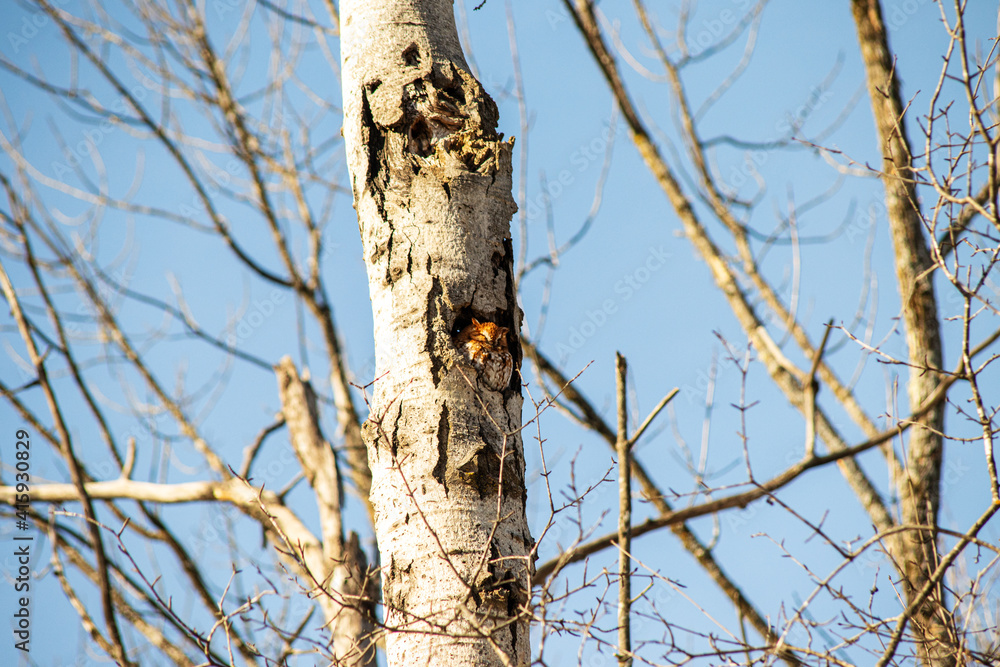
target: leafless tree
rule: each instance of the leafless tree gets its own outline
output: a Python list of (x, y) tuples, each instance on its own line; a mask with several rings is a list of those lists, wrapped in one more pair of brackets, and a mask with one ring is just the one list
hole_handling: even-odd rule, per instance
[[(529, 127), (512, 20), (513, 86), (487, 91), (463, 50), (450, 1), (255, 2), (130, 1), (69, 6), (34, 0), (0, 67), (25, 90), (49, 96), (45, 130), (4, 86), (1, 171), (0, 288), (11, 317), (1, 325), (8, 364), (0, 374), (4, 406), (31, 447), (30, 463), (1, 450), (3, 520), (44, 542), (50, 569), (92, 646), (119, 664), (238, 665), (634, 664), (961, 665), (1000, 661), (993, 585), (1000, 549), (982, 535), (1000, 506), (993, 446), (998, 408), (996, 266), (999, 250), (997, 39), (978, 50), (968, 36), (965, 3), (937, 0), (946, 42), (937, 88), (918, 95), (902, 86), (885, 14), (878, 0), (850, 0), (880, 164), (832, 147), (841, 116), (821, 132), (804, 132), (811, 106), (769, 138), (704, 130), (706, 112), (735, 91), (752, 62), (768, 3), (733, 2), (722, 32), (703, 44), (692, 31), (693, 3), (677, 2), (669, 26), (645, 6), (565, 0), (559, 12), (588, 49), (632, 143), (746, 338), (719, 337), (725, 365), (737, 371), (739, 431), (725, 446), (745, 464), (738, 484), (713, 484), (703, 460), (690, 463), (691, 493), (666, 486), (660, 466), (635, 447), (675, 410), (669, 386), (649, 413), (637, 415), (622, 355), (612, 383), (617, 421), (589, 399), (538, 328), (523, 330), (517, 292), (542, 271), (548, 286), (563, 258), (581, 252), (600, 207), (607, 159), (589, 216), (566, 243), (557, 243), (552, 201), (545, 201), (549, 249), (530, 254), (525, 172), (512, 197), (513, 141), (496, 132), (499, 110), (490, 94), (513, 94)], [(856, 236), (870, 240), (883, 223), (890, 232), (904, 354), (874, 337), (872, 312), (836, 313), (818, 329), (799, 306), (798, 266), (804, 246)], [(717, 551), (725, 519), (762, 506), (778, 507), (827, 551), (807, 561), (780, 535), (771, 535), (782, 557), (809, 578), (811, 595), (776, 608), (755, 600)], [(825, 234), (806, 231), (807, 218), (836, 203), (835, 191), (803, 203), (789, 195), (774, 227), (764, 232), (766, 193), (751, 159), (745, 187), (723, 177), (758, 152), (827, 161), (832, 179), (879, 178), (885, 201)], [(759, 367), (800, 416), (800, 449), (776, 472), (755, 466), (749, 448), (764, 437), (745, 420), (757, 400), (749, 377)], [(941, 518), (945, 450), (980, 442), (989, 498), (971, 525), (953, 530)], [(546, 460), (547, 413), (559, 411), (607, 445), (608, 473), (593, 480), (577, 474), (577, 462)], [(460, 334), (481, 322), (509, 329), (510, 382), (497, 386), (468, 355)], [(704, 589), (683, 588), (667, 568), (637, 555), (641, 538), (668, 530), (704, 572)], [(906, 405), (866, 403), (850, 370), (870, 357), (905, 374)], [(364, 283), (343, 266), (362, 257), (373, 316), (374, 361), (363, 358), (372, 341), (346, 341), (334, 314), (366, 308)], [(787, 500), (795, 484), (836, 467), (849, 490), (802, 505)], [(706, 97), (689, 92), (695, 67), (744, 48), (731, 73)], [(878, 583), (846, 573), (883, 560), (898, 588), (899, 613), (888, 613)], [(853, 502), (868, 515), (849, 537), (824, 523), (825, 511)], [(530, 534), (526, 476), (537, 472), (545, 521)], [(636, 100), (661, 84), (670, 103), (646, 110)], [(41, 66), (17, 55), (41, 46), (59, 51)], [(676, 596), (691, 600), (701, 619), (660, 603)], [(717, 617), (709, 600), (721, 592), (733, 620)], [(614, 530), (602, 535), (593, 514), (616, 516)], [(660, 130), (657, 107), (672, 115), (673, 130)], [(531, 441), (540, 469), (525, 471)], [(244, 401), (270, 395), (272, 410)], [(695, 521), (713, 520), (710, 540)]]

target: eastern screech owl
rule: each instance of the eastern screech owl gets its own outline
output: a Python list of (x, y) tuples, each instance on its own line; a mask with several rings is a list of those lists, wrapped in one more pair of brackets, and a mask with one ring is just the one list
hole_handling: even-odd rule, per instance
[(507, 337), (509, 329), (490, 322), (481, 323), (473, 317), (472, 322), (459, 333), (455, 340), (456, 345), (465, 358), (473, 365), (487, 386), (496, 391), (502, 391), (509, 384), (513, 369), (513, 358), (508, 348)]

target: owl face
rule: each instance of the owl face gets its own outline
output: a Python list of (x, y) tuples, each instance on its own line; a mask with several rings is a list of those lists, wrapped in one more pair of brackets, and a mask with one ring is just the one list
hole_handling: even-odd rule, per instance
[(472, 338), (488, 344), (494, 347), (507, 347), (507, 342), (506, 338), (509, 330), (505, 327), (501, 327), (491, 322), (481, 323), (473, 317), (472, 323), (475, 327), (475, 332)]

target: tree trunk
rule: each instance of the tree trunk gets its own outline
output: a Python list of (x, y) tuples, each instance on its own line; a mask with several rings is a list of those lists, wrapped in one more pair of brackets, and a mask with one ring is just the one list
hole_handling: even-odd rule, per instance
[[(910, 409), (916, 411), (937, 388), (943, 359), (933, 280), (934, 265), (923, 233), (910, 148), (905, 129), (898, 81), (878, 0), (852, 0), (852, 9), (866, 72), (867, 83), (881, 148), (888, 224), (893, 242), (897, 279), (902, 303), (901, 307), (911, 368), (908, 386)], [(929, 583), (937, 564), (936, 530), (939, 501), (945, 402), (940, 402), (925, 414), (910, 431), (904, 478), (896, 481), (902, 509), (902, 524), (923, 527), (904, 533), (892, 555), (904, 579), (904, 590), (908, 601), (913, 601)], [(956, 664), (957, 637), (953, 620), (945, 604), (942, 583), (937, 581), (932, 592), (911, 620), (919, 640), (919, 651), (924, 665), (949, 667)]]
[(341, 4), (344, 135), (374, 314), (376, 377), (364, 432), (372, 475), (371, 499), (381, 559), (388, 665), (527, 665), (529, 660), (528, 616), (532, 543), (525, 516), (524, 460), (520, 435), (522, 401), (518, 371), (500, 391), (483, 381), (455, 346), (455, 335), (475, 319), (508, 328), (515, 370), (522, 355), (516, 337), (522, 316), (515, 302), (509, 222), (516, 208), (511, 195), (511, 146), (495, 133), (498, 109), (469, 71), (460, 47), (450, 1), (350, 0)]

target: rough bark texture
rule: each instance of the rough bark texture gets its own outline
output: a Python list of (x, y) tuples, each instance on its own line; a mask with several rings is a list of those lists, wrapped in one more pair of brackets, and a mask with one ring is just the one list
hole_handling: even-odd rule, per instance
[[(518, 372), (503, 391), (492, 391), (458, 355), (453, 336), (474, 318), (519, 331), (521, 316), (514, 297), (509, 221), (516, 208), (511, 195), (511, 145), (496, 134), (497, 107), (468, 71), (459, 43), (450, 0), (364, 2), (353, 0), (341, 3), (345, 140), (373, 307), (377, 372), (364, 433), (372, 475), (371, 498), (381, 559), (388, 665), (523, 665), (530, 660), (526, 609), (530, 588), (532, 542), (525, 518), (524, 462), (520, 435), (522, 399)], [(516, 335), (511, 335), (511, 351), (517, 363), (521, 357)]]
[[(868, 89), (881, 146), (888, 222), (893, 242), (897, 277), (902, 303), (902, 313), (911, 367), (908, 385), (910, 409), (915, 411), (936, 388), (940, 380), (936, 370), (942, 368), (941, 340), (932, 277), (934, 266), (923, 232), (921, 215), (918, 208), (911, 153), (903, 122), (903, 108), (879, 0), (852, 0), (852, 9), (865, 66)], [(900, 542), (902, 553), (893, 555), (904, 578), (904, 591), (911, 600), (927, 582), (938, 561), (935, 545), (941, 464), (944, 403), (940, 403), (919, 420), (919, 425), (910, 429), (904, 478), (897, 481), (902, 508), (902, 523), (928, 527), (923, 530), (910, 530)], [(956, 641), (953, 622), (944, 603), (943, 590), (939, 587), (912, 620), (920, 640), (921, 657), (926, 665), (954, 665)]]

